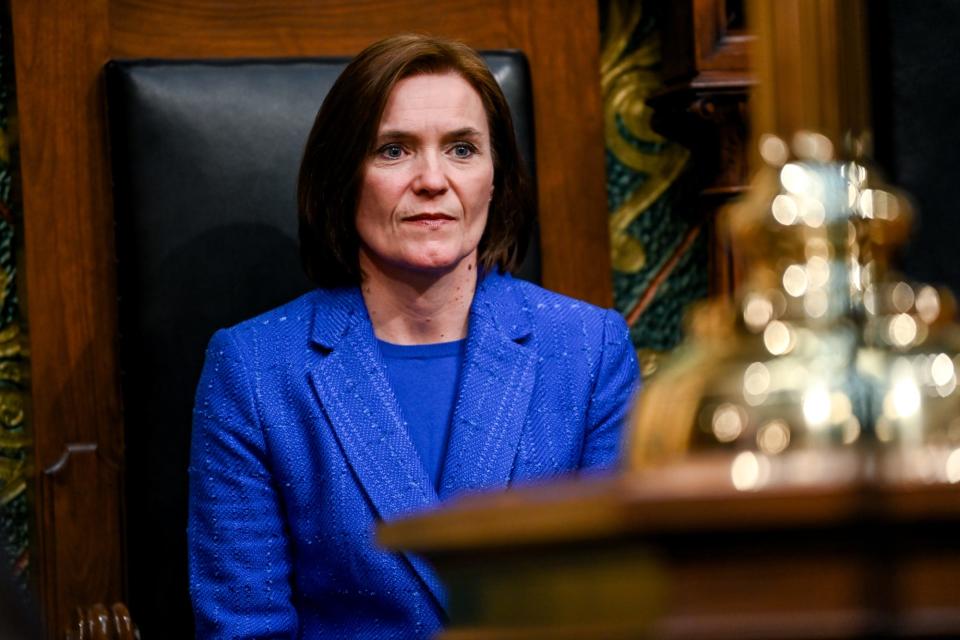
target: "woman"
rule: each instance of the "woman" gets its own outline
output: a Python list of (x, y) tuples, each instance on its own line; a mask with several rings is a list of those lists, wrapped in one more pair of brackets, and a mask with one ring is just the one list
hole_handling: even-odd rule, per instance
[(637, 364), (621, 317), (505, 275), (520, 261), (531, 229), (532, 195), (522, 168), (504, 95), (478, 56), (465, 45), (407, 34), (369, 46), (348, 66), (323, 103), (306, 146), (299, 183), (301, 253), (305, 269), (320, 288), (278, 309), (213, 335), (197, 394), (192, 450), (189, 529), (191, 585), (199, 638), (429, 637), (445, 619), (443, 591), (431, 569), (415, 556), (388, 553), (375, 547), (374, 524), (432, 507), (463, 491), (504, 487), (523, 480), (608, 465), (615, 461), (624, 411), (637, 382)]

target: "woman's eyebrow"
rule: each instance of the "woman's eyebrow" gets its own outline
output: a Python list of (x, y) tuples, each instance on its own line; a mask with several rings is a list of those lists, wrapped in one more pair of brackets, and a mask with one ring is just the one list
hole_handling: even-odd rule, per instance
[(447, 133), (444, 137), (448, 139), (459, 138), (477, 138), (482, 137), (482, 132), (473, 127), (464, 127)]
[(378, 141), (397, 140), (406, 140), (415, 137), (415, 135), (408, 131), (393, 129), (378, 132), (377, 139)]
[[(410, 131), (399, 129), (388, 129), (378, 133), (376, 140), (378, 144), (395, 141), (406, 141), (418, 138), (418, 134)], [(467, 139), (479, 139), (483, 137), (482, 132), (476, 128), (471, 126), (467, 126), (453, 130), (443, 134), (442, 139), (446, 140)]]

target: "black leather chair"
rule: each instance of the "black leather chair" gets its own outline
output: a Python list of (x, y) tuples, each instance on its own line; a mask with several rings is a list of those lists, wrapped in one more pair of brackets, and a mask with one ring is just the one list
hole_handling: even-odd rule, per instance
[[(130, 610), (146, 638), (192, 638), (186, 563), (187, 471), (192, 403), (206, 342), (218, 327), (228, 326), (295, 297), (311, 286), (301, 271), (297, 252), (296, 177), (303, 146), (321, 100), (345, 65), (346, 59), (192, 61), (137, 60), (110, 62), (106, 71), (116, 212), (126, 453), (127, 554)], [(534, 154), (529, 73), (525, 58), (518, 52), (490, 52), (483, 55), (509, 98), (521, 148), (532, 174)], [(519, 276), (539, 280), (539, 251), (535, 241)]]

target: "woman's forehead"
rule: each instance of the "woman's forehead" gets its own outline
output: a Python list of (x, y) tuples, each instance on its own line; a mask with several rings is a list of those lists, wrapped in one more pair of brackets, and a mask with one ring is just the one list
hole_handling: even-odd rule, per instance
[(454, 72), (437, 74), (420, 74), (403, 78), (394, 85), (387, 100), (378, 129), (378, 134), (392, 130), (449, 128), (462, 129), (471, 128), (488, 134), (487, 116), (481, 97), (471, 84), (460, 75)]

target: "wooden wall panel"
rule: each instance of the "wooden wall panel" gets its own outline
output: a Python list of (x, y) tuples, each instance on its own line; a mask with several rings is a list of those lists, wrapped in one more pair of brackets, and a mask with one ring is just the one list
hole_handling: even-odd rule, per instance
[(111, 220), (105, 127), (101, 114), (103, 98), (98, 77), (107, 50), (105, 1), (77, 3), (66, 0), (12, 3), (19, 118), (32, 381), (32, 422), (35, 439), (35, 510), (37, 547), (33, 561), (43, 603), (50, 617), (50, 634), (65, 622), (69, 607), (91, 598), (121, 598), (123, 587), (121, 565), (122, 477), (119, 463), (123, 439), (119, 387), (113, 227)]
[(731, 240), (716, 220), (722, 209), (746, 190), (749, 181), (747, 115), (749, 89), (755, 83), (748, 62), (755, 38), (740, 28), (740, 20), (730, 21), (731, 16), (741, 16), (742, 7), (728, 7), (728, 0), (677, 0), (661, 7), (661, 34), (664, 87), (647, 102), (654, 108), (653, 128), (668, 138), (679, 142), (691, 150), (691, 177), (699, 193), (688, 208), (691, 219), (702, 225), (707, 234), (709, 248), (708, 267), (710, 294), (731, 297), (738, 279)]
[(353, 2), (318, 2), (314, 0), (249, 0), (241, 3), (211, 0), (116, 0), (111, 3), (110, 23), (111, 53), (118, 57), (142, 57), (146, 54), (164, 58), (311, 55), (344, 55), (358, 52), (372, 41), (403, 30), (438, 34), (465, 39), (477, 47), (496, 47), (509, 40), (506, 10), (509, 0), (482, 2), (439, 0), (427, 3), (407, 0), (361, 0)]
[(86, 0), (11, 0), (20, 122), (27, 283), (32, 354), (33, 425), (36, 436), (37, 530), (40, 551), (37, 572), (48, 621), (48, 637), (57, 637), (73, 607), (124, 599), (122, 464), (123, 431), (118, 367), (115, 247), (102, 74), (103, 65), (112, 58), (167, 57), (273, 57), (353, 54), (376, 39), (400, 31), (420, 31), (462, 39), (476, 48), (518, 48), (530, 57), (534, 95), (544, 285), (607, 307), (611, 302), (599, 73), (599, 36), (596, 0), (573, 0), (557, 3), (546, 0), (307, 0)]
[(44, 544), (40, 565), (45, 618), (48, 623), (48, 636), (62, 640), (62, 630), (76, 608), (98, 602), (117, 602), (124, 596), (124, 575), (121, 569), (123, 548), (122, 479), (120, 466), (94, 443), (71, 443), (58, 462), (45, 470), (40, 480), (43, 511), (42, 518)]
[(600, 93), (600, 54), (597, 6), (595, 2), (546, 2), (540, 0), (512, 3), (511, 16), (516, 44), (510, 45), (527, 52), (532, 70), (537, 150), (537, 171), (544, 286), (607, 307), (612, 305), (612, 279), (609, 243), (609, 219), (606, 206), (603, 115)]

